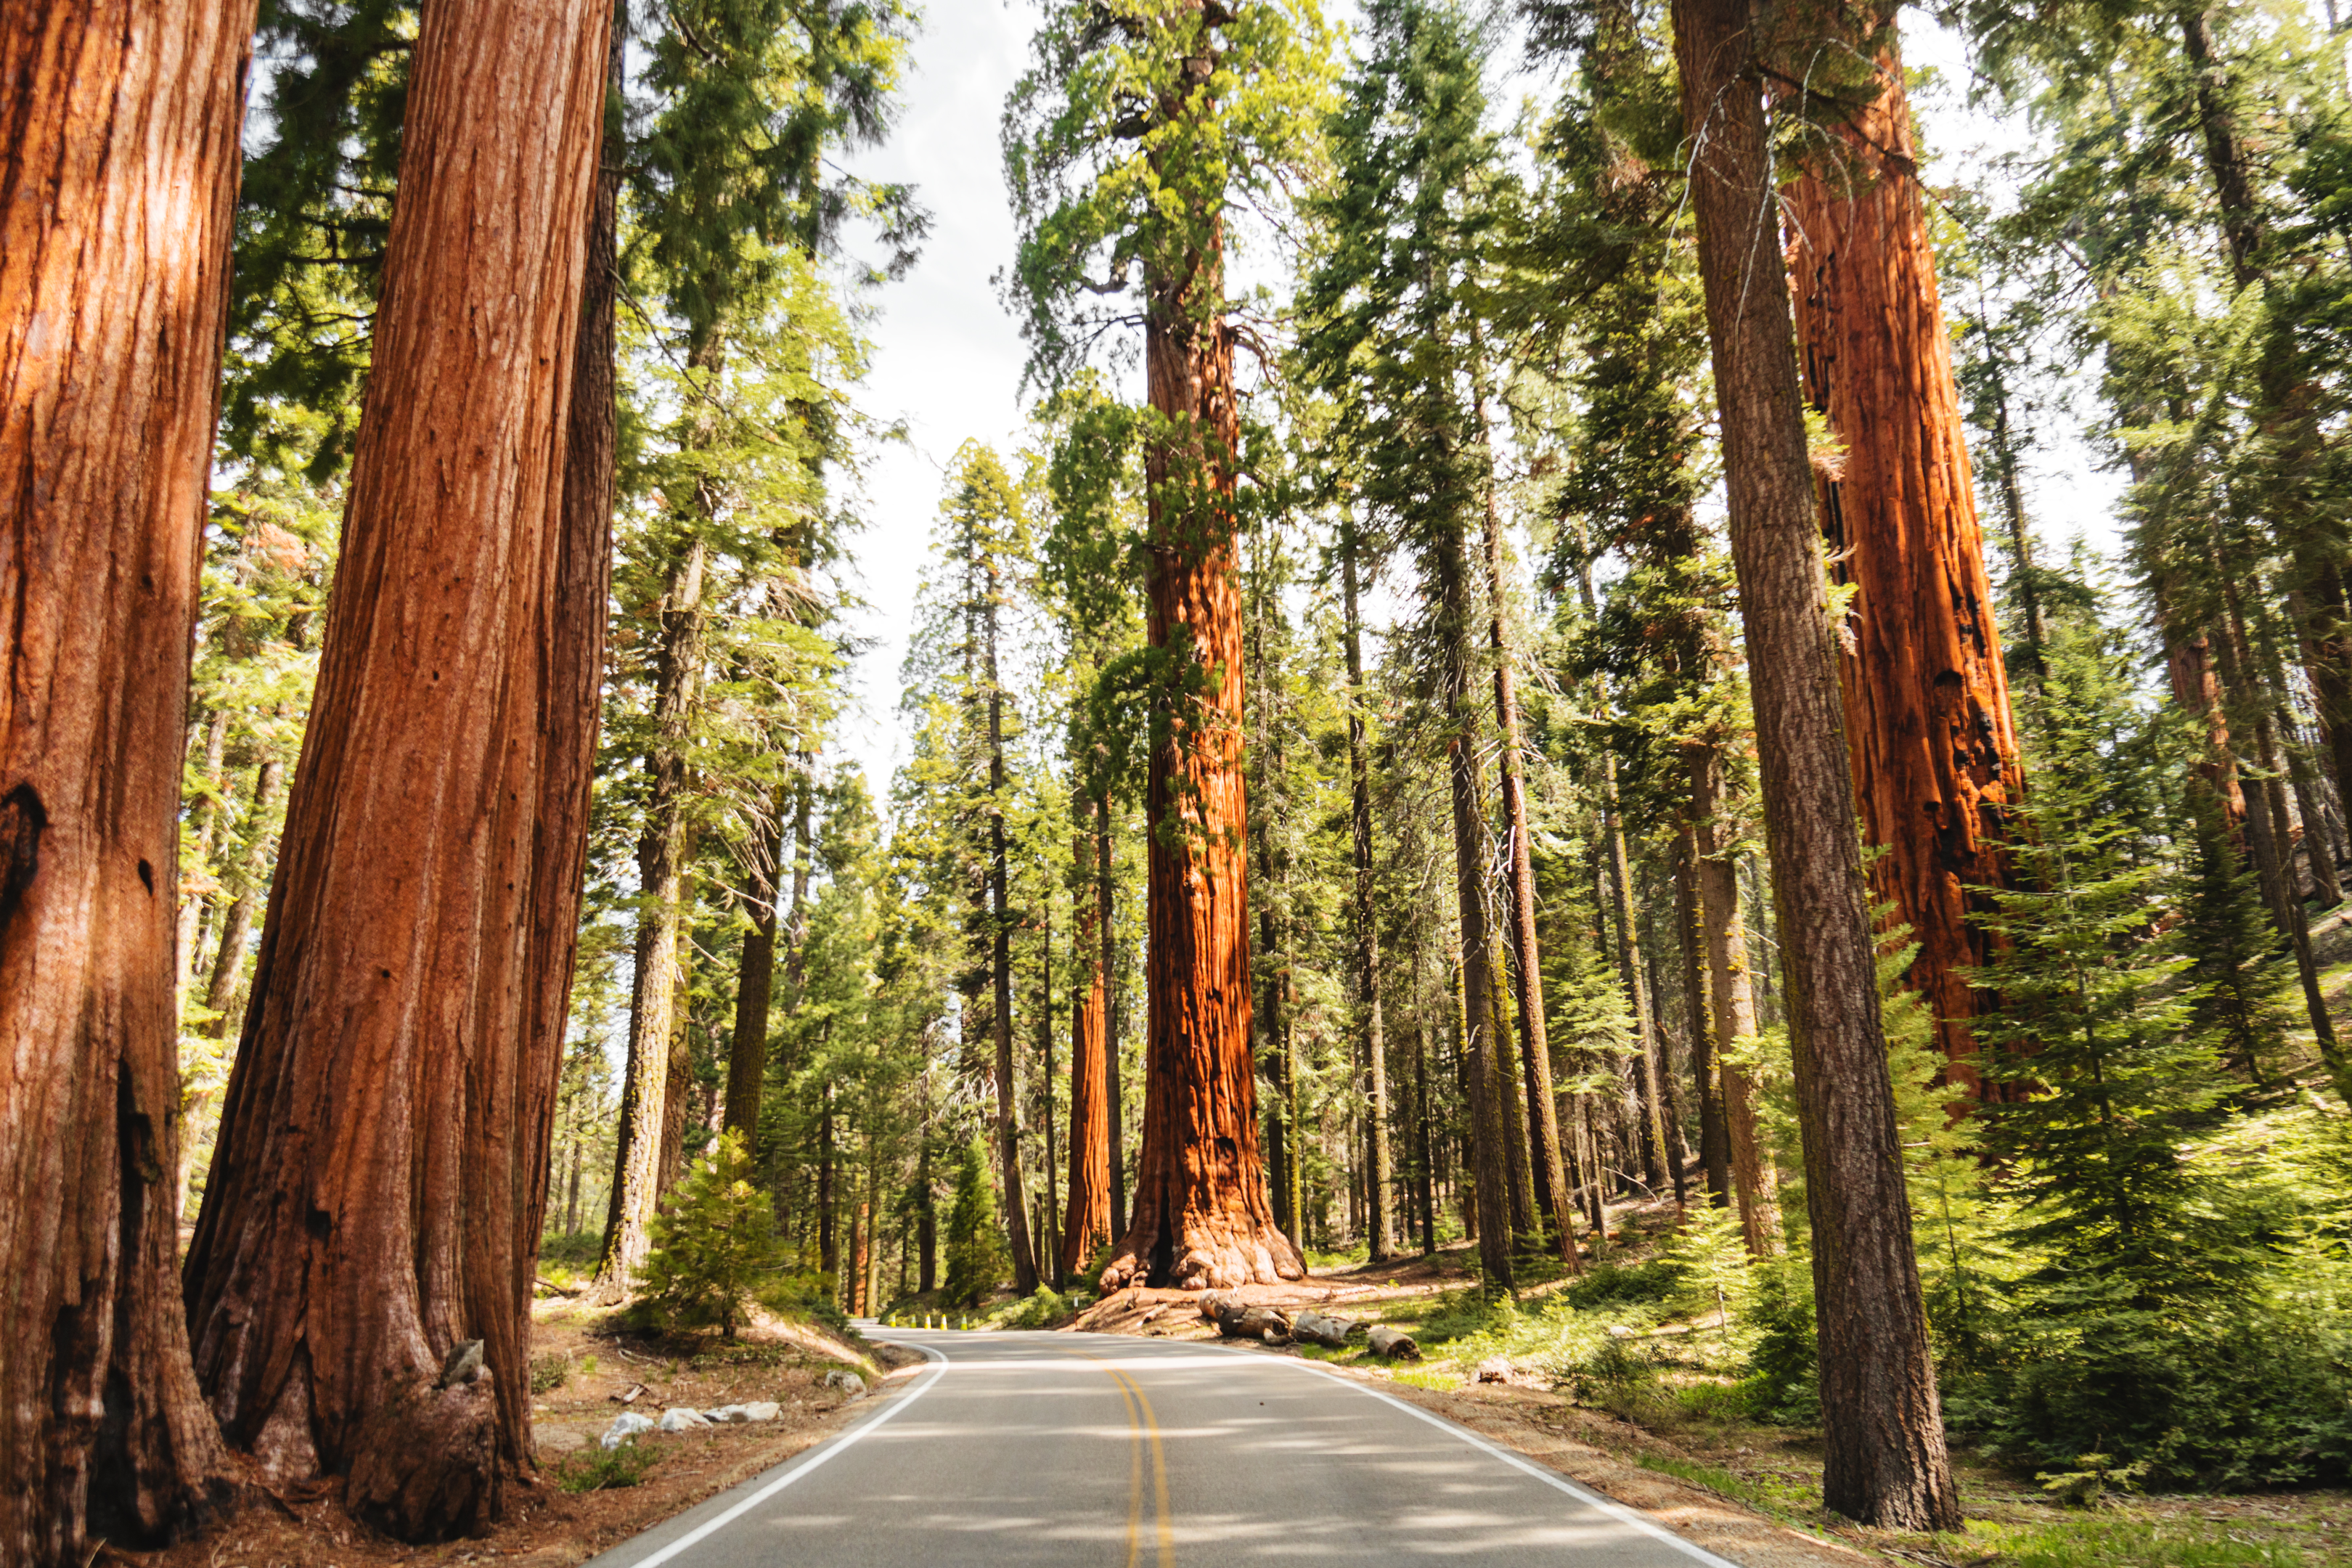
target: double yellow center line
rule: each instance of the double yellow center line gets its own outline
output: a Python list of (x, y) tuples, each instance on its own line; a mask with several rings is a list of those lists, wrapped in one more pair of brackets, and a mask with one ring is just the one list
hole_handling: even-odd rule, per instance
[(1155, 1524), (1159, 1568), (1174, 1568), (1174, 1546), (1168, 1483), (1160, 1432), (1147, 1394), (1127, 1373), (1115, 1366), (1098, 1363), (1118, 1386), (1125, 1403), (1133, 1436), (1130, 1496), (1124, 1568), (1138, 1568), (1142, 1548), (1141, 1526), (1144, 1451), (1147, 1438), (1150, 1455), (1156, 1510)]

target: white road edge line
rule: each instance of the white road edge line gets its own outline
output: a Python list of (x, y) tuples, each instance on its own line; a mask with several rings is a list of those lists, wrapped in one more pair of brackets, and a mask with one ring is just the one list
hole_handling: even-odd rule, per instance
[(793, 1468), (747, 1498), (650, 1555), (638, 1560), (631, 1568), (658, 1568), (818, 1468), (896, 1416), (923, 1394), (943, 1375), (950, 1363), (944, 1354), (929, 1345), (913, 1344), (937, 1363), (925, 1380), (897, 1397), (877, 1413), (805, 1456)]
[(1638, 1512), (1616, 1502), (1557, 1472), (1494, 1445), (1459, 1423), (1307, 1361), (1262, 1356), (1230, 1347), (1216, 1346), (1233, 1356), (1263, 1363), (1287, 1365), (1381, 1401), (1445, 1431), (1468, 1445), (1644, 1533), (1653, 1536), (1710, 1568), (1743, 1568), (1738, 1564), (1711, 1552)]

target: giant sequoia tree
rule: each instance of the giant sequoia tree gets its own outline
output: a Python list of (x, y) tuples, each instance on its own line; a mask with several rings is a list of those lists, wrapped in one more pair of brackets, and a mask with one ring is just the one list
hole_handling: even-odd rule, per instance
[(1304, 1266), (1268, 1211), (1256, 1135), (1244, 832), (1242, 619), (1232, 513), (1240, 437), (1223, 255), (1227, 203), (1271, 190), (1276, 165), (1296, 159), (1321, 70), (1312, 20), (1275, 3), (1251, 6), (1245, 27), (1213, 0), (1117, 0), (1113, 5), (1058, 5), (1038, 29), (1033, 67), (1007, 106), (1004, 155), (1023, 237), (1016, 271), (1035, 375), (1060, 381), (1082, 364), (1103, 322), (1077, 300), (1133, 290), (1144, 330), (1144, 372), (1150, 417), (1144, 462), (1149, 515), (1148, 636), (1158, 658), (1147, 805), (1150, 826), (1146, 1104), (1130, 1224), (1102, 1279), (1106, 1289), (1134, 1279), (1200, 1288), (1298, 1277)]
[(147, 1542), (201, 1520), (229, 1490), (227, 1458), (193, 1374), (176, 1290), (174, 959), (179, 771), (224, 308), (251, 0), (94, 0), (0, 11), (0, 1253), (13, 1331), (0, 1337), (0, 1560), (46, 1568), (90, 1561), (89, 1529)]
[(1764, 73), (1750, 9), (1740, 0), (1675, 0), (1673, 21), (1686, 134), (1695, 149), (1690, 182), (1722, 429), (1731, 539), (1750, 665), (1767, 832), (1788, 984), (1789, 1018), (1813, 1234), (1827, 1506), (1865, 1522), (1910, 1529), (1957, 1529), (1959, 1510), (1948, 1459), (1911, 1232), (1840, 707), (1837, 637), (1830, 623), (1786, 279), (1778, 266), (1755, 267), (1752, 257), (1777, 257), (1771, 156), (1762, 100)]
[(2021, 798), (2021, 776), (1993, 597), (1983, 558), (1969, 458), (1916, 166), (1915, 139), (1891, 23), (1864, 7), (1855, 31), (1884, 34), (1872, 69), (1822, 73), (1859, 78), (1828, 101), (1825, 164), (1793, 183), (1788, 219), (1807, 391), (1845, 447), (1840, 471), (1822, 483), (1825, 527), (1841, 581), (1856, 586), (1843, 680), (1846, 732), (1864, 837), (1885, 851), (1870, 870), (1875, 893), (1910, 930), (1917, 948), (1906, 978), (1930, 1006), (1955, 1088), (1981, 1094), (1969, 1022), (1978, 1009), (1972, 979), (1993, 957), (1974, 905), (2008, 881), (2005, 815)]
[(321, 672), (289, 812), (249, 1010), (184, 1280), (197, 1369), (225, 1432), (274, 1477), (344, 1474), (352, 1511), (404, 1539), (442, 1538), (497, 1516), (508, 1479), (530, 1468), (529, 1304), (562, 1043), (535, 968), (569, 951), (539, 932), (577, 928), (577, 846), (542, 834), (542, 823), (576, 820), (590, 733), (579, 660), (601, 634), (600, 574), (566, 563), (563, 489), (570, 387), (607, 63), (605, 0), (512, 0), (488, 10), (428, 5), (418, 39), (383, 297)]

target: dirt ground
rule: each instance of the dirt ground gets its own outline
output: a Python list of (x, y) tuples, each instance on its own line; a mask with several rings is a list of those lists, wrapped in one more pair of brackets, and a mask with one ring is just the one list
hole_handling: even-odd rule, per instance
[[(154, 1568), (390, 1568), (394, 1565), (491, 1563), (568, 1568), (809, 1447), (855, 1419), (867, 1399), (821, 1386), (827, 1371), (851, 1369), (873, 1390), (895, 1373), (911, 1373), (921, 1358), (889, 1347), (859, 1346), (807, 1325), (764, 1320), (730, 1347), (718, 1341), (659, 1342), (614, 1335), (599, 1314), (557, 1299), (536, 1304), (534, 1365), (564, 1359), (565, 1381), (534, 1398), (542, 1483), (510, 1500), (508, 1520), (483, 1538), (424, 1547), (408, 1547), (357, 1524), (342, 1510), (339, 1482), (257, 1505), (200, 1538), (153, 1553), (107, 1548), (95, 1562)], [(674, 1405), (699, 1408), (770, 1400), (782, 1407), (777, 1421), (673, 1434), (648, 1433), (635, 1440), (653, 1460), (635, 1485), (572, 1492), (561, 1485), (566, 1476), (584, 1479), (602, 1431), (625, 1407), (655, 1417)]]

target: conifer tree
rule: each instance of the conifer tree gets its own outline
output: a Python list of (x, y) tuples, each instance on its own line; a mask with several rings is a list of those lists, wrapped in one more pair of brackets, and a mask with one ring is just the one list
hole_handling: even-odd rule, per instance
[(1840, 705), (1835, 634), (1830, 623), (1787, 284), (1778, 267), (1754, 268), (1751, 257), (1777, 255), (1773, 164), (1763, 110), (1764, 68), (1748, 8), (1721, 0), (1678, 0), (1672, 9), (1685, 133), (1695, 148), (1691, 187), (1723, 439), (1730, 526), (1753, 691), (1768, 843), (1779, 915), (1812, 1230), (1828, 1507), (1868, 1522), (1916, 1530), (1958, 1525), (1904, 1186)]
[(950, 1304), (965, 1308), (977, 1308), (1004, 1277), (1008, 1262), (982, 1147), (976, 1141), (965, 1145), (958, 1169), (948, 1228), (947, 1268), (941, 1292)]
[(1310, 4), (1255, 5), (1245, 27), (1208, 0), (1117, 0), (1112, 7), (1059, 3), (1048, 11), (1033, 44), (1034, 65), (1007, 102), (1003, 153), (1023, 240), (1013, 275), (1035, 379), (1066, 384), (1109, 321), (1082, 300), (1135, 292), (1144, 325), (1144, 377), (1151, 416), (1143, 438), (1150, 534), (1149, 639), (1157, 659), (1150, 768), (1149, 1001), (1144, 1130), (1130, 1225), (1103, 1278), (1107, 1288), (1135, 1279), (1201, 1287), (1298, 1276), (1297, 1249), (1272, 1225), (1261, 1183), (1248, 1037), (1249, 959), (1239, 730), (1244, 699), (1233, 507), (1240, 436), (1223, 252), (1227, 203), (1274, 196), (1283, 173), (1300, 164), (1326, 68), (1320, 24)]

